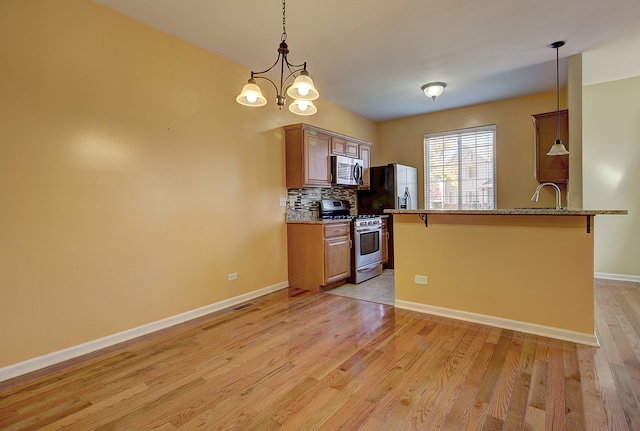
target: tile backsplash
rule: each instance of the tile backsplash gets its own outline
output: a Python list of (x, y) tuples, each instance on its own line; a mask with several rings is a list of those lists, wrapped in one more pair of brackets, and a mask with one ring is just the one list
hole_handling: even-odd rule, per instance
[(291, 188), (287, 189), (287, 197), (286, 220), (319, 220), (319, 201), (322, 199), (341, 199), (348, 200), (351, 205), (351, 215), (357, 215), (356, 200), (356, 190), (338, 187), (333, 187), (329, 188)]

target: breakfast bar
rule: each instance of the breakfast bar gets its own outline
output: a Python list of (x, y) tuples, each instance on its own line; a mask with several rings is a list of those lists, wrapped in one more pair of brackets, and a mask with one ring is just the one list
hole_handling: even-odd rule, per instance
[(590, 345), (598, 345), (594, 330), (594, 246), (595, 216), (627, 214), (625, 210), (547, 209), (528, 208), (522, 209), (470, 210), (384, 210), (393, 216), (395, 257), (395, 307), (402, 308), (495, 326)]

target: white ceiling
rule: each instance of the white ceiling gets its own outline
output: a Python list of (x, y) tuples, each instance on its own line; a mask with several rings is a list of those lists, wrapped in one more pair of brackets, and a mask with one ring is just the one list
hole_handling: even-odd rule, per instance
[[(555, 90), (555, 50), (548, 45), (556, 40), (566, 40), (566, 45), (559, 50), (562, 88), (566, 80), (567, 57), (580, 53), (635, 29), (640, 25), (640, 1), (636, 0), (342, 0), (289, 0), (286, 6), (286, 26), (290, 63), (306, 63), (321, 98), (375, 121), (381, 121), (449, 109), (497, 100)], [(282, 4), (280, 0), (93, 0), (106, 6), (255, 71), (265, 70), (275, 62), (282, 32)], [(445, 81), (448, 85), (444, 93), (434, 102), (421, 92), (420, 87), (430, 81)], [(272, 108), (275, 92), (272, 87), (261, 86)], [(238, 92), (249, 77), (248, 73), (229, 85), (238, 86)]]

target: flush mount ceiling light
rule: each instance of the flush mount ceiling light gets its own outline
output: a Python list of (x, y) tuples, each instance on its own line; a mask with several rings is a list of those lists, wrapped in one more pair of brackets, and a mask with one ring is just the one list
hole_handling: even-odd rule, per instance
[[(255, 80), (263, 79), (271, 83), (276, 91), (276, 101), (278, 108), (282, 109), (286, 102), (287, 95), (295, 100), (288, 106), (290, 111), (299, 115), (311, 115), (316, 113), (317, 109), (313, 102), (319, 95), (306, 68), (306, 62), (296, 65), (289, 63), (288, 58), (288, 52), (285, 13), (285, 0), (282, 0), (282, 33), (281, 40), (278, 50), (278, 56), (274, 64), (266, 70), (261, 72), (251, 72), (251, 77), (245, 85), (236, 100), (240, 104), (247, 106), (256, 107), (265, 105), (267, 102)], [(273, 68), (280, 63), (280, 81), (277, 85), (273, 80), (264, 75), (273, 69)], [(286, 83), (295, 76), (294, 82), (287, 87)], [(283, 90), (286, 86), (286, 96)]]
[(433, 101), (439, 96), (443, 93), (444, 89), (447, 85), (446, 83), (442, 82), (434, 82), (423, 85), (421, 88), (424, 92), (426, 96), (431, 97)]
[(558, 41), (551, 44), (550, 47), (556, 49), (556, 78), (557, 100), (557, 138), (555, 142), (549, 151), (545, 155), (551, 156), (568, 155), (569, 153), (563, 144), (560, 138), (560, 126), (561, 122), (560, 117), (560, 101), (559, 78), (559, 59), (558, 52), (559, 48), (565, 45), (565, 41)]

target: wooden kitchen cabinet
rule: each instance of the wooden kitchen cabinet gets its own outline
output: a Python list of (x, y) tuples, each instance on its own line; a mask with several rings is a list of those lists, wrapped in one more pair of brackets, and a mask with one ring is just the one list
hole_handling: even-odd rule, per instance
[(361, 143), (359, 146), (359, 158), (363, 160), (363, 184), (358, 188), (367, 190), (370, 189), (370, 158), (371, 148), (370, 144), (366, 143)]
[(347, 277), (351, 275), (351, 235), (349, 222), (338, 222), (340, 223), (319, 224), (291, 223), (287, 225), (288, 265), (288, 274), (289, 286), (312, 291), (322, 291), (344, 283)]
[(286, 187), (331, 187), (330, 158), (330, 142), (331, 136), (318, 130), (302, 124), (285, 126), (286, 164)]
[(351, 275), (350, 262), (351, 248), (350, 223), (339, 223), (324, 226), (324, 272), (323, 285), (328, 285), (337, 281), (343, 280)]
[(336, 155), (341, 155), (353, 158), (359, 158), (359, 143), (347, 140), (344, 138), (336, 136), (331, 136), (331, 154)]
[(382, 263), (386, 265), (389, 261), (389, 255), (388, 253), (389, 249), (388, 244), (389, 246), (389, 238), (388, 221), (388, 217), (382, 217), (382, 238), (381, 243)]
[(341, 155), (354, 158), (363, 159), (363, 185), (357, 188), (362, 189), (369, 189), (370, 185), (369, 175), (371, 148), (371, 143), (305, 124), (300, 123), (284, 127), (285, 133), (286, 159), (286, 186), (290, 188), (311, 187), (331, 187), (331, 179), (330, 155)]
[[(532, 115), (532, 119), (534, 127), (534, 154), (535, 162), (534, 175), (538, 182), (567, 183), (569, 176), (569, 160), (568, 155), (558, 156), (548, 156), (546, 154), (557, 139), (557, 111)], [(560, 137), (565, 147), (569, 150), (568, 129), (568, 110), (560, 110)]]

